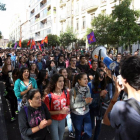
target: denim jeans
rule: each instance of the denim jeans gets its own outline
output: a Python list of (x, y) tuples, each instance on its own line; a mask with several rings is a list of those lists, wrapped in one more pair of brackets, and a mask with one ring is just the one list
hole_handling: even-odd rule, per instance
[(70, 132), (73, 132), (73, 128), (72, 124), (71, 115), (69, 113), (66, 117), (68, 129), (70, 134)]
[(52, 118), (52, 123), (49, 127), (50, 132), (51, 136), (51, 140), (63, 140), (63, 137), (65, 129), (65, 119), (58, 121), (60, 120), (53, 120)]
[[(75, 140), (87, 140), (92, 137), (92, 131), (91, 122), (90, 113), (88, 112), (87, 114), (83, 115), (77, 115), (73, 113), (71, 113), (71, 117), (75, 130)], [(82, 129), (83, 131), (84, 129), (84, 134), (81, 136)]]
[(109, 93), (110, 97), (111, 100), (113, 96), (113, 87), (112, 83), (110, 83), (107, 85), (107, 89)]
[[(99, 108), (91, 108), (90, 111), (91, 120), (92, 124), (91, 122), (92, 126), (92, 130), (93, 129), (95, 128), (94, 136), (93, 140), (98, 140), (99, 134), (100, 134), (101, 126), (102, 116), (98, 116), (97, 114), (98, 110), (97, 109)], [(95, 126), (95, 116), (96, 118), (96, 128)]]
[(21, 105), (22, 99), (17, 99), (18, 103), (18, 111), (22, 110), (21, 109)]

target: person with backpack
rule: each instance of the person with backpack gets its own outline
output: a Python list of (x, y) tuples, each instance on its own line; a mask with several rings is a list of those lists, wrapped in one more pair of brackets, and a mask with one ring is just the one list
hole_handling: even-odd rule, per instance
[[(73, 128), (71, 117), (71, 116), (69, 113), (66, 118), (67, 122), (67, 124), (69, 132), (69, 137), (74, 138), (75, 138), (75, 134)], [(59, 70), (59, 73), (63, 75), (64, 77), (65, 82), (65, 86), (67, 90), (70, 90), (71, 88), (70, 80), (68, 79), (67, 78), (68, 73), (67, 72), (66, 68), (63, 68)]]
[[(75, 130), (75, 140), (79, 140), (84, 139), (82, 140), (87, 140), (92, 137), (92, 133), (91, 120), (89, 110), (89, 105), (92, 101), (92, 100), (89, 88), (87, 84), (88, 84), (88, 78), (86, 73), (80, 73), (74, 77), (73, 87), (70, 92), (70, 101), (71, 117)], [(83, 128), (83, 135), (81, 135), (82, 131)]]
[[(104, 121), (104, 124), (109, 125), (111, 125), (116, 131), (115, 136), (115, 140), (140, 140), (140, 57), (138, 56), (127, 56), (129, 57), (125, 57), (121, 62), (120, 69), (121, 69), (119, 78), (114, 77), (115, 87), (115, 92), (113, 97), (105, 113), (103, 121)], [(128, 100), (122, 101), (118, 101), (118, 98), (121, 92), (121, 90), (124, 90), (127, 94), (128, 92)]]
[(51, 136), (51, 140), (63, 140), (64, 131), (65, 129), (65, 119), (67, 115), (68, 114), (70, 113), (69, 104), (70, 106), (69, 93), (65, 88), (64, 79), (65, 78), (61, 75), (59, 74), (55, 74), (51, 77), (50, 82), (48, 88), (44, 91), (49, 94), (47, 94), (44, 101), (50, 112), (52, 120), (52, 124), (49, 127), (50, 132)]
[[(90, 105), (90, 113), (92, 125), (92, 131), (95, 127), (94, 137), (93, 140), (98, 140), (99, 135), (100, 133), (101, 127), (102, 117), (103, 119), (102, 110), (102, 103), (103, 97), (104, 99), (107, 93), (106, 86), (105, 72), (104, 74), (104, 71), (102, 69), (98, 69), (98, 72), (95, 73), (95, 79), (88, 83), (88, 85), (90, 89), (91, 96), (93, 99), (92, 103)], [(95, 117), (96, 119), (96, 128), (95, 125)]]
[(19, 114), (18, 118), (19, 128), (21, 135), (22, 139), (27, 140), (46, 140), (47, 133), (47, 126), (51, 125), (52, 122), (50, 114), (47, 107), (46, 106), (41, 100), (41, 95), (38, 89), (32, 89), (27, 93), (27, 97), (29, 104), (29, 105), (22, 108)]

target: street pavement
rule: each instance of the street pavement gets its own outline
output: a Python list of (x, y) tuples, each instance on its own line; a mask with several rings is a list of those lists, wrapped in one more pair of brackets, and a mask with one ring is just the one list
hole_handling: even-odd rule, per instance
[[(0, 107), (3, 109), (0, 109), (0, 111), (3, 111), (3, 113), (0, 112), (4, 116), (3, 118), (1, 117), (2, 115), (0, 115), (1, 122), (0, 125), (2, 125), (1, 123), (3, 122), (4, 125), (3, 125), (3, 129), (0, 129), (0, 134), (4, 134), (0, 136), (0, 140), (17, 140), (21, 140), (21, 136), (18, 128), (18, 115), (16, 116), (17, 120), (13, 122), (10, 121), (11, 116), (10, 118), (9, 108), (6, 100), (2, 95), (2, 93), (1, 94), (0, 99), (2, 99), (2, 106), (0, 103)], [(113, 140), (115, 132), (114, 129), (113, 129), (109, 126), (104, 126), (106, 125), (102, 124), (101, 132), (100, 135), (99, 140)], [(63, 140), (74, 140), (73, 138), (69, 138), (68, 134), (68, 130), (66, 126), (65, 131), (65, 132)], [(51, 134), (47, 133), (47, 140), (51, 140), (50, 135)], [(2, 92), (3, 92), (1, 87), (1, 83), (0, 85), (0, 92)], [(92, 139), (94, 138), (90, 139), (90, 140), (94, 140)], [(0, 128), (2, 128), (1, 126)], [(3, 139), (2, 138), (3, 136)], [(8, 139), (7, 138), (8, 136)]]

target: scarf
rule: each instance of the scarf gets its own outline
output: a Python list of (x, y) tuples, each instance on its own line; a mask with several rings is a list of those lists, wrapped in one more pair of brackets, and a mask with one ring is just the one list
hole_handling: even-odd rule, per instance
[(78, 82), (75, 84), (75, 88), (81, 95), (82, 93), (82, 97), (85, 98), (86, 98), (86, 94), (88, 93), (88, 84), (86, 87), (80, 86)]

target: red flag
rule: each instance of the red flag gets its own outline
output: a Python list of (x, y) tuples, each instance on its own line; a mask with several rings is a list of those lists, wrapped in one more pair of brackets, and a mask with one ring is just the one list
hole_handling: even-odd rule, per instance
[(21, 40), (20, 38), (19, 45), (21, 49)]
[(30, 44), (30, 39), (27, 44), (28, 47)]
[(39, 48), (41, 52), (42, 50), (41, 45), (39, 45)]
[(30, 49), (33, 49), (34, 44), (35, 46), (35, 41), (33, 39), (32, 42)]
[(41, 43), (42, 45), (44, 42), (44, 40), (42, 40)]
[(44, 40), (45, 43), (48, 43), (48, 37), (46, 36)]

